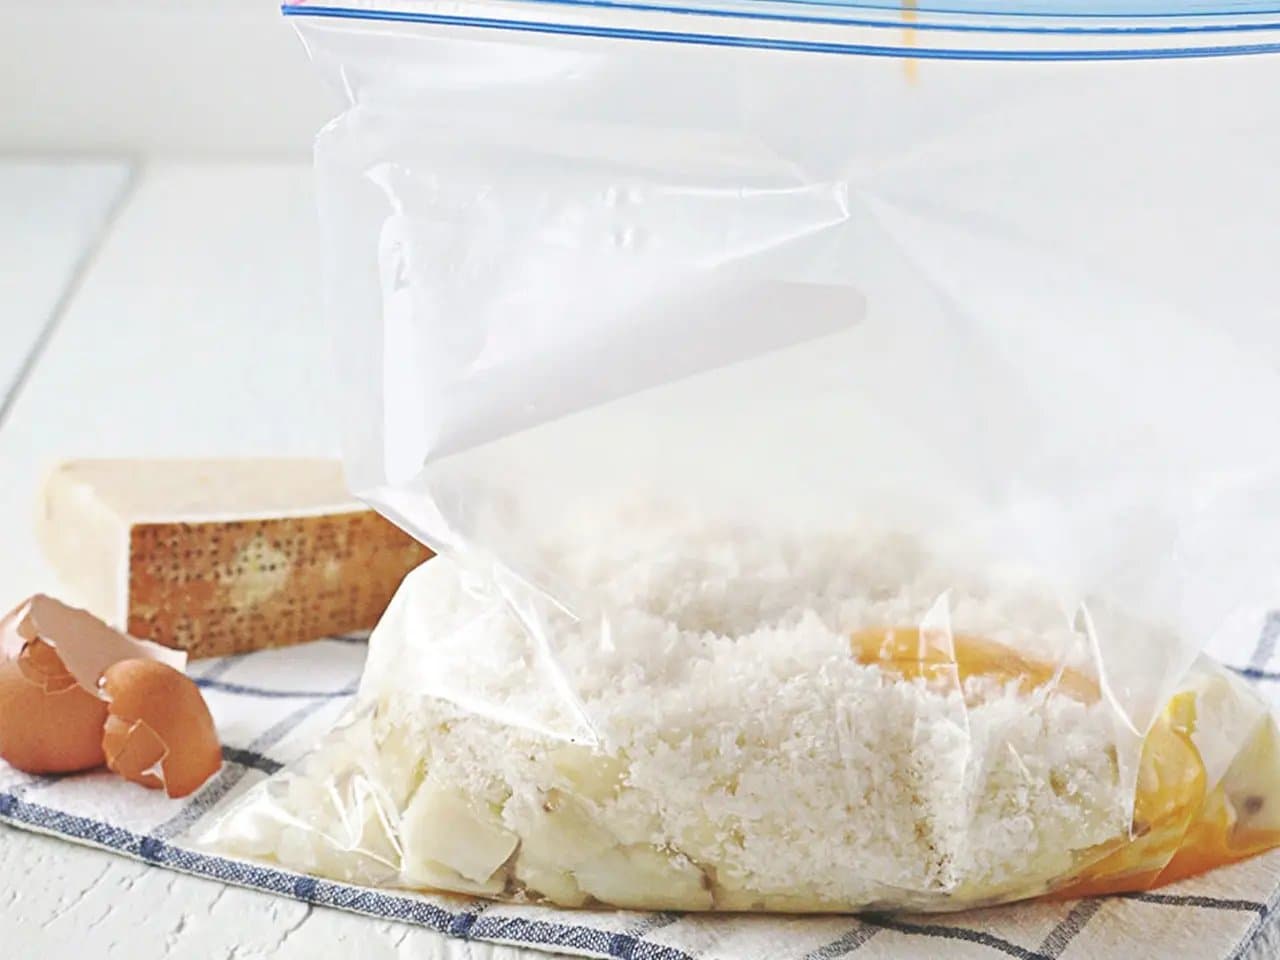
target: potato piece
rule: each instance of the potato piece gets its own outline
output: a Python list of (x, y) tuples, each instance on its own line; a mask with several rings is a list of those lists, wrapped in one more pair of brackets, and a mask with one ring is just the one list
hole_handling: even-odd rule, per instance
[(425, 883), (435, 885), (431, 877), (441, 876), (437, 866), (444, 866), (472, 884), (487, 886), (516, 849), (520, 838), (501, 826), (493, 816), (480, 811), (458, 792), (440, 786), (428, 780), (420, 786), (402, 816), (401, 829), (405, 873), (412, 877), (422, 877)]
[(426, 763), (421, 746), (401, 730), (393, 728), (377, 743), (378, 771), (382, 781), (398, 809), (404, 809), (424, 778)]
[(572, 874), (535, 863), (526, 862), (522, 859), (516, 863), (516, 875), (532, 896), (543, 898), (557, 905), (565, 907), (582, 907), (588, 902), (589, 897), (578, 885)]
[(559, 791), (548, 792), (542, 806), (533, 813), (531, 825), (522, 832), (520, 851), (515, 864), (516, 877), (532, 891), (562, 906), (582, 906), (589, 898), (573, 877), (572, 870), (577, 866), (603, 854), (616, 844), (615, 839), (597, 823), (582, 806)]
[(626, 773), (626, 764), (622, 759), (595, 751), (587, 747), (576, 745), (566, 745), (549, 752), (549, 759), (558, 773), (563, 776), (576, 795), (595, 801), (604, 801), (616, 795), (622, 784)]
[(1234, 832), (1239, 835), (1252, 834), (1280, 834), (1280, 742), (1274, 718), (1268, 715), (1258, 725), (1244, 746), (1233, 760), (1222, 781), (1222, 788), (1237, 818)]
[(713, 906), (713, 899), (707, 878), (694, 864), (681, 854), (672, 854), (648, 844), (636, 844), (611, 849), (579, 866), (574, 872), (580, 887), (602, 902), (629, 909), (707, 910)]
[(520, 859), (536, 860), (544, 864), (571, 869), (601, 854), (617, 844), (615, 838), (600, 826), (580, 805), (556, 791), (550, 791), (542, 808), (532, 817), (532, 826), (523, 832)]

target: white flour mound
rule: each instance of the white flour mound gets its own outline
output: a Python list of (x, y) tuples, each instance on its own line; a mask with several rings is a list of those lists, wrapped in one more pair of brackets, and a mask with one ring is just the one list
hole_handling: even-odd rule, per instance
[(647, 523), (549, 546), (525, 564), (541, 573), (542, 592), (506, 572), (476, 577), (443, 558), (409, 576), (373, 638), (359, 712), (299, 768), (274, 777), (221, 825), (217, 841), (224, 849), (355, 882), (473, 892), (576, 906), (597, 902), (648, 909), (847, 910), (881, 906), (948, 909), (1036, 894), (1077, 867), (1084, 850), (1125, 834), (1130, 798), (1120, 785), (1112, 714), (1104, 702), (1084, 702), (1054, 688), (983, 677), (914, 679), (854, 659), (849, 639), (858, 630), (921, 627), (998, 642), (1030, 658), (1089, 671), (1086, 639), (1051, 597), (1028, 586), (965, 583), (901, 540), (834, 536), (769, 539), (737, 529)]

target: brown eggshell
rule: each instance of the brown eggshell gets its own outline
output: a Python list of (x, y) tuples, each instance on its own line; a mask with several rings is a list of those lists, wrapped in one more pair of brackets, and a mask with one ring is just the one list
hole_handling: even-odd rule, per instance
[(145, 721), (137, 720), (131, 722), (116, 716), (108, 716), (102, 735), (102, 746), (110, 769), (135, 782), (152, 789), (161, 789), (165, 785), (160, 773), (163, 761), (168, 751), (167, 745)]
[(109, 716), (101, 737), (108, 767), (126, 779), (154, 788), (162, 786), (170, 797), (183, 797), (193, 792), (221, 767), (221, 750), (212, 718), (196, 684), (182, 673), (156, 660), (131, 659), (112, 664), (102, 676), (101, 689), (108, 702)]
[(0, 757), (19, 770), (40, 774), (65, 773), (90, 769), (103, 765), (102, 730), (107, 717), (107, 704), (84, 690), (62, 664), (55, 651), (44, 642), (34, 641), (25, 646), (15, 659), (0, 661)]
[(38, 685), (47, 693), (55, 693), (65, 691), (78, 682), (67, 668), (54, 648), (42, 641), (35, 641), (26, 645), (16, 659), (20, 671), (26, 679)]
[(15, 659), (36, 638), (54, 648), (60, 661), (86, 692), (97, 696), (99, 678), (111, 664), (128, 659), (150, 659), (160, 661), (180, 670), (185, 666), (186, 654), (149, 641), (140, 640), (118, 631), (86, 611), (72, 607), (46, 595), (37, 593), (0, 619), (0, 655)]

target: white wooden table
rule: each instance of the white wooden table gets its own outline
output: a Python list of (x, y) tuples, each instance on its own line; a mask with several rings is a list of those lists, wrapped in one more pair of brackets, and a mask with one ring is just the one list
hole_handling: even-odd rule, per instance
[[(329, 337), (319, 316), (310, 179), (304, 168), (277, 166), (138, 166), (123, 162), (89, 164), (9, 162), (0, 157), (0, 569), (0, 606), (8, 607), (34, 591), (58, 592), (58, 585), (35, 547), (31, 512), (41, 473), (57, 458), (102, 455), (296, 455), (336, 453)], [(546, 955), (453, 941), (419, 928), (338, 912), (179, 874), (0, 825), (0, 957), (243, 960), (251, 958), (343, 957), (445, 960), (518, 960)]]

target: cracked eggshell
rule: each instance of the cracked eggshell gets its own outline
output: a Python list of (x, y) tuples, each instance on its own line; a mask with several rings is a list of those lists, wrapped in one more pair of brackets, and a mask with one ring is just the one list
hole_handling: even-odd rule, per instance
[(110, 666), (123, 660), (138, 659), (155, 660), (180, 671), (186, 667), (186, 654), (151, 642), (137, 639), (115, 629), (86, 611), (72, 607), (46, 595), (38, 594), (29, 598), (0, 620), (0, 652), (5, 658), (16, 659), (27, 645), (38, 639), (56, 650), (59, 661), (85, 692), (96, 696), (99, 692), (99, 679)]
[(211, 715), (195, 683), (180, 672), (159, 661), (131, 659), (112, 664), (102, 676), (101, 690), (108, 702), (108, 716), (102, 741), (108, 767), (125, 778), (152, 788), (163, 787), (170, 797), (188, 796), (218, 770), (221, 764), (221, 749)]
[(18, 769), (35, 774), (69, 773), (103, 766), (102, 732), (107, 713), (107, 705), (82, 688), (66, 669), (55, 650), (43, 641), (35, 640), (26, 644), (14, 658), (0, 661), (0, 757)]

